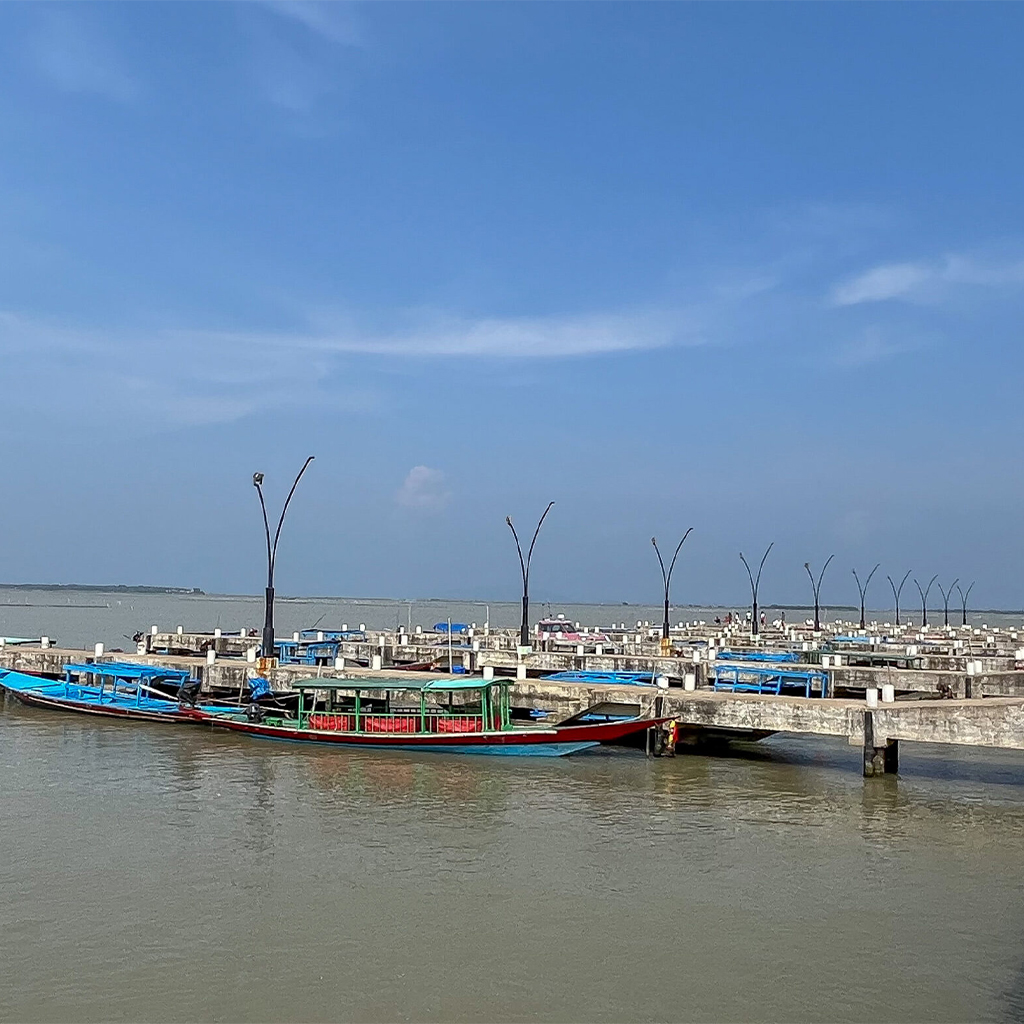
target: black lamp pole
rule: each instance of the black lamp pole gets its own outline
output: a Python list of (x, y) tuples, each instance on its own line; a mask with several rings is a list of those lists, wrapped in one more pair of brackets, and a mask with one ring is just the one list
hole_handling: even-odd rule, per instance
[(958, 577), (949, 585), (948, 589), (944, 590), (940, 582), (938, 585), (943, 597), (944, 607), (944, 626), (949, 626), (949, 614), (948, 610), (949, 600), (952, 595), (953, 590), (956, 586), (958, 582)]
[(676, 559), (683, 544), (693, 528), (689, 527), (685, 533), (676, 548), (667, 572), (655, 537), (650, 540), (656, 552), (663, 576), (664, 590), (664, 606), (663, 639), (668, 640), (670, 636), (669, 610), (670, 606), (670, 582)]
[(819, 600), (820, 587), (826, 568), (835, 556), (831, 554), (824, 564), (816, 583), (808, 562), (804, 562), (804, 567), (809, 577), (812, 587), (814, 599), (814, 632), (820, 631)]
[(967, 626), (967, 601), (970, 593), (974, 585), (974, 581), (968, 586), (966, 593), (963, 591), (957, 583), (956, 588), (960, 595), (962, 604), (962, 625)]
[(520, 561), (523, 585), (521, 630), (520, 635), (520, 644), (525, 647), (530, 643), (528, 618), (529, 614), (529, 573), (533, 550), (541, 527), (548, 513), (555, 502), (551, 500), (538, 522), (526, 558), (524, 559), (519, 539), (514, 526), (511, 516), (506, 516), (506, 521), (514, 537)]
[(855, 569), (851, 570), (855, 578), (860, 596), (860, 629), (866, 629), (865, 616), (865, 604), (867, 587), (870, 583), (872, 577), (881, 563), (877, 563), (868, 575), (862, 586), (858, 575)]
[(265, 528), (268, 566), (267, 584), (265, 594), (265, 615), (261, 653), (264, 658), (274, 657), (275, 645), (274, 614), (274, 575), (278, 542), (286, 512), (299, 481), (310, 463), (314, 460), (314, 456), (309, 456), (293, 482), (283, 507), (272, 542), (268, 518), (262, 488), (264, 474), (259, 472), (253, 474), (253, 484), (257, 490), (262, 511)]
[(739, 556), (746, 569), (750, 583), (752, 595), (752, 634), (759, 635), (758, 607), (758, 592), (762, 568), (775, 542), (771, 542), (765, 552), (761, 560), (757, 574), (755, 579), (745, 558), (741, 551)]
[(895, 625), (900, 626), (900, 596), (906, 581), (911, 574), (912, 570), (908, 570), (901, 582), (898, 588), (890, 576), (887, 576), (894, 595), (895, 609)]
[(927, 597), (933, 584), (937, 578), (937, 573), (929, 582), (927, 587), (923, 590), (915, 577), (914, 581), (922, 600), (922, 626), (927, 625)]

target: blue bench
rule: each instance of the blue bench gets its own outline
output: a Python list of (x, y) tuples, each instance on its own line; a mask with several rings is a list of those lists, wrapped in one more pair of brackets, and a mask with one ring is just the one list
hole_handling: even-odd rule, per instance
[(800, 653), (791, 651), (739, 651), (723, 650), (717, 655), (722, 661), (730, 661), (785, 663), (794, 663), (800, 661)]
[(714, 691), (723, 691), (781, 695), (784, 689), (802, 689), (805, 697), (811, 697), (814, 683), (819, 683), (821, 697), (827, 696), (828, 676), (823, 670), (810, 668), (792, 669), (783, 667), (747, 664), (725, 664), (719, 663), (715, 665)]
[(611, 671), (565, 671), (552, 674), (544, 677), (544, 681), (550, 681), (572, 683), (586, 683), (619, 685), (643, 685), (650, 686), (655, 685), (650, 673), (619, 672)]

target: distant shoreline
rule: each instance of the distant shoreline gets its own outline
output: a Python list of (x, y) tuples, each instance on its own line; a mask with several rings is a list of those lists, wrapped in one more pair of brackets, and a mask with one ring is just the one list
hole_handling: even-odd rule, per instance
[(14, 583), (0, 583), (0, 590), (27, 591), (104, 593), (155, 594), (208, 596), (200, 588), (189, 588), (131, 585), (44, 584)]
[[(213, 600), (263, 600), (263, 595), (251, 594), (210, 593), (198, 588), (118, 584), (112, 585), (78, 584), (0, 583), (0, 592), (103, 593), (197, 597)], [(362, 597), (331, 595), (289, 595), (278, 593), (278, 602), (314, 603), (321, 601), (333, 601), (357, 604), (459, 604), (464, 605), (519, 606), (519, 600), (440, 597)], [(538, 607), (579, 606), (602, 608), (658, 608), (658, 603), (567, 600), (555, 601), (540, 601), (535, 599), (532, 603)], [(737, 611), (749, 606), (740, 603), (718, 604), (689, 602), (671, 605), (674, 610)], [(760, 604), (763, 611), (801, 612), (810, 610), (811, 605), (772, 603)], [(970, 608), (972, 615), (992, 614), (1024, 616), (1024, 609)], [(859, 605), (837, 604), (822, 605), (829, 612), (859, 612)], [(928, 611), (941, 611), (941, 607), (931, 606)], [(868, 608), (869, 612), (878, 613), (884, 609)]]

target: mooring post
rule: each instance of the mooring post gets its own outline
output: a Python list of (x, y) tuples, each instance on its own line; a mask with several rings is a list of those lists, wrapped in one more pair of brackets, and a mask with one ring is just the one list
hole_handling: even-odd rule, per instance
[(866, 778), (880, 776), (886, 774), (894, 774), (898, 772), (898, 740), (888, 738), (882, 746), (876, 746), (874, 723), (874, 712), (867, 709), (864, 713), (864, 768), (863, 773)]

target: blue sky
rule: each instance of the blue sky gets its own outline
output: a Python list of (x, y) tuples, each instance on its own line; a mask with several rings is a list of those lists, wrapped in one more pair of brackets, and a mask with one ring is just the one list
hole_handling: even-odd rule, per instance
[(975, 579), (979, 605), (1021, 607), (1021, 415), (1024, 222), (1020, 5), (438, 4), (7, 4), (0, 6), (0, 345), (5, 385), (0, 440), (6, 474), (0, 578), (11, 581), (167, 583), (255, 593), (261, 585), (261, 527), (250, 474), (265, 471), (268, 499), (279, 501), (306, 454), (316, 454), (284, 530), (277, 585), (285, 593), (513, 598), (518, 567), (503, 517), (524, 525), (556, 500), (537, 550), (533, 581), (536, 600), (656, 600), (660, 578), (649, 543), (695, 527), (676, 571), (676, 601), (742, 602), (747, 582), (737, 555), (777, 544), (764, 571), (764, 600), (806, 600), (804, 565), (837, 553), (821, 595), (832, 604), (857, 598), (850, 570), (882, 562), (880, 575)]

